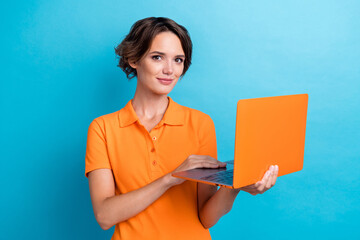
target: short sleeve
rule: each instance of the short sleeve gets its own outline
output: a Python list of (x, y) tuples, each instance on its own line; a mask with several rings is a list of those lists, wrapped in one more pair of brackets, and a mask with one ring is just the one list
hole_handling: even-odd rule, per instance
[(215, 127), (212, 119), (208, 115), (204, 114), (204, 118), (200, 120), (199, 133), (200, 146), (199, 153), (201, 155), (207, 155), (217, 159), (217, 149), (216, 136)]
[(106, 139), (103, 128), (102, 129), (100, 125), (95, 118), (92, 122), (89, 127), (88, 132), (86, 152), (85, 161), (85, 176), (88, 177), (88, 173), (96, 169), (104, 168), (111, 169), (111, 167), (107, 151), (107, 146)]

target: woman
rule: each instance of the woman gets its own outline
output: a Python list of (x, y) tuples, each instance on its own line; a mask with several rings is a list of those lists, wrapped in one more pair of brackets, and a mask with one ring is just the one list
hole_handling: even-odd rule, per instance
[(96, 219), (104, 230), (116, 225), (112, 239), (211, 239), (208, 229), (216, 223), (220, 217), (229, 212), (240, 189), (255, 195), (261, 193), (274, 186), (278, 171), (277, 166), (272, 166), (261, 181), (253, 185), (238, 189), (219, 188), (209, 185), (187, 181), (172, 177), (170, 173), (195, 168), (213, 168), (224, 167), (225, 163), (217, 161), (216, 141), (214, 124), (209, 116), (199, 111), (179, 105), (167, 96), (175, 86), (179, 78), (185, 74), (191, 63), (192, 43), (187, 31), (184, 27), (167, 18), (146, 18), (135, 23), (122, 43), (115, 49), (120, 58), (119, 67), (123, 69), (129, 79), (133, 77), (137, 77), (137, 88), (133, 99), (128, 102), (126, 106), (119, 111), (96, 118), (89, 126), (86, 159), (86, 175), (89, 180), (91, 198)]

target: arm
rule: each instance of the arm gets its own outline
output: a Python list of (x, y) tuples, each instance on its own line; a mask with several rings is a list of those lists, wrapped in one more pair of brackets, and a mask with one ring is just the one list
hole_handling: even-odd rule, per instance
[(198, 183), (198, 201), (199, 217), (200, 221), (205, 228), (209, 228), (216, 224), (221, 217), (226, 214), (231, 210), (233, 203), (237, 195), (240, 190), (236, 189), (231, 189), (220, 187), (218, 191), (216, 186), (200, 183)]
[[(113, 225), (126, 220), (136, 215), (144, 210), (166, 192), (167, 190), (173, 186), (183, 183), (186, 180), (172, 177), (170, 173), (139, 189), (123, 194), (115, 195), (115, 185), (113, 175), (111, 169), (98, 169), (92, 171), (88, 174), (90, 191), (91, 198), (96, 219), (102, 229), (106, 230), (112, 227)], [(206, 156), (191, 155), (174, 171), (181, 171), (189, 169), (205, 167), (210, 168), (224, 167), (226, 165), (219, 162), (214, 159), (210, 159)]]
[(102, 229), (107, 230), (117, 223), (124, 221), (132, 217), (141, 212), (161, 196), (168, 189), (172, 186), (170, 174), (164, 176), (145, 186), (134, 191), (123, 194), (115, 195), (115, 187), (113, 175), (111, 169), (98, 169), (89, 173), (89, 183), (91, 199), (94, 211), (95, 217)]
[(271, 166), (269, 170), (265, 174), (262, 180), (252, 185), (237, 189), (232, 189), (220, 187), (218, 191), (216, 186), (198, 183), (198, 202), (199, 218), (202, 224), (205, 228), (209, 228), (216, 224), (219, 219), (230, 211), (236, 197), (241, 190), (245, 191), (253, 195), (261, 194), (271, 188), (275, 183), (277, 178), (278, 170), (278, 166)]

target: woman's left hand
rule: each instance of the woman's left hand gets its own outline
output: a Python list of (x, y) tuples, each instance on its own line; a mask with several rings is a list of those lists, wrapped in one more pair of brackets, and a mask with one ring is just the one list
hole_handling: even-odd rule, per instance
[(247, 192), (253, 195), (261, 194), (268, 190), (275, 185), (278, 174), (279, 169), (277, 165), (271, 165), (269, 169), (265, 174), (262, 180), (254, 184), (250, 185), (240, 188), (238, 189)]

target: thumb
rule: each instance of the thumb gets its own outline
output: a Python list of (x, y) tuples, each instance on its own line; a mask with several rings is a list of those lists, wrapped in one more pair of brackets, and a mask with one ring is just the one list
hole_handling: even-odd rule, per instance
[(221, 167), (225, 167), (227, 164), (228, 163), (218, 161), (219, 166)]

